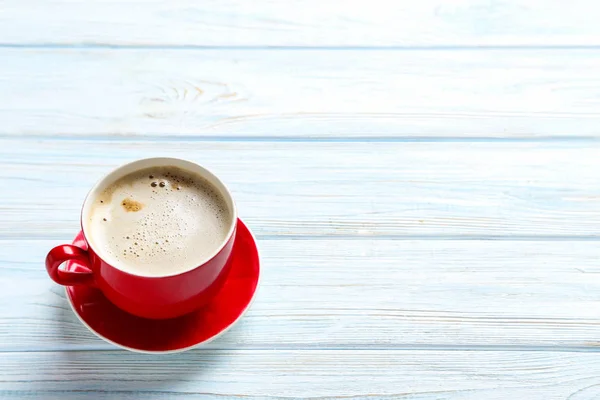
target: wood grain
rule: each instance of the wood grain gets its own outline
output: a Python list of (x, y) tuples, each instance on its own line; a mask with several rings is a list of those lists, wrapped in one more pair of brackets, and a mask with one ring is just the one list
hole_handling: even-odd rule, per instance
[[(222, 338), (207, 345), (214, 349), (410, 349), (425, 348), (529, 350), (535, 349), (596, 350), (600, 344), (600, 283), (596, 278), (600, 271), (598, 242), (423, 241), (366, 240), (263, 240), (259, 242), (262, 256), (262, 281), (255, 303), (240, 324)], [(48, 250), (60, 242), (50, 240), (1, 240), (0, 245), (0, 351), (98, 350), (115, 348), (92, 335), (74, 316), (67, 302), (62, 288), (49, 280), (43, 267), (43, 260)]]
[(596, 398), (600, 393), (598, 354), (542, 352), (527, 352), (517, 355), (512, 352), (497, 351), (483, 352), (453, 351), (327, 351), (254, 351), (242, 350), (214, 351), (196, 351), (165, 357), (132, 354), (121, 351), (103, 352), (25, 353), (3, 353), (2, 358), (6, 371), (0, 382), (0, 396), (5, 399), (40, 398), (46, 399), (169, 398), (219, 398), (262, 399), (268, 398), (369, 399), (499, 399), (580, 400)]
[(211, 169), (229, 185), (239, 206), (241, 215), (261, 238), (309, 237), (399, 238), (479, 238), (498, 239), (563, 238), (597, 240), (599, 236), (600, 214), (598, 187), (600, 180), (600, 147), (598, 142), (502, 143), (391, 142), (383, 143), (325, 142), (219, 142), (175, 139), (159, 141), (139, 140), (28, 140), (16, 139), (0, 139), (0, 184), (11, 189), (0, 191), (2, 218), (0, 238), (70, 238), (78, 228), (79, 214), (84, 197), (96, 180), (117, 166), (133, 159), (154, 156), (174, 156), (194, 160)]
[(352, 50), (264, 50), (42, 49), (0, 49), (0, 121), (0, 135), (59, 137), (111, 135), (120, 136), (166, 137), (197, 136), (213, 138), (264, 137), (310, 138), (317, 139), (346, 138), (377, 140), (393, 137), (408, 138), (536, 139), (545, 138), (598, 138), (600, 122), (600, 96), (593, 88), (599, 84), (600, 54), (594, 50), (374, 50), (370, 51)]
[(27, 45), (44, 44), (93, 44), (137, 46), (431, 46), (501, 46), (598, 45), (600, 41), (597, 4), (591, 0), (575, 0), (567, 2), (559, 0), (512, 0), (496, 1), (462, 0), (458, 1), (426, 0), (418, 2), (391, 2), (384, 0), (353, 0), (340, 3), (335, 0), (273, 1), (214, 0), (208, 1), (181, 0), (176, 2), (165, 0), (85, 1), (3, 0), (0, 16), (0, 39), (2, 43)]

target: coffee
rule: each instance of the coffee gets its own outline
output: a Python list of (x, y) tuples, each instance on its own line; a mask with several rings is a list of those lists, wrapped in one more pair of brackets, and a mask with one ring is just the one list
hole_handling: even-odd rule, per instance
[(214, 254), (225, 240), (232, 223), (232, 214), (223, 195), (203, 177), (174, 166), (147, 168), (128, 174), (110, 185), (94, 199), (87, 223), (88, 238), (95, 249), (111, 258), (119, 269), (136, 275), (153, 276), (171, 275), (186, 271), (198, 265)]

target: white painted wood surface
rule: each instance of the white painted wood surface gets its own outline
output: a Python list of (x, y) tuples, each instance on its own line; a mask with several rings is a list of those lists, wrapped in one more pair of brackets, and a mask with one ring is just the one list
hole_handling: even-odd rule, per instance
[(7, 399), (20, 399), (31, 395), (46, 399), (146, 399), (185, 398), (284, 399), (294, 392), (297, 398), (420, 399), (426, 400), (449, 399), (501, 399), (524, 398), (538, 400), (574, 400), (595, 399), (600, 393), (596, 383), (600, 372), (597, 355), (588, 353), (484, 351), (480, 352), (462, 351), (328, 350), (276, 351), (266, 350), (215, 350), (190, 352), (174, 357), (160, 357), (125, 353), (121, 351), (5, 354), (2, 361), (10, 370), (11, 381), (5, 383)]
[[(211, 349), (354, 349), (413, 349), (417, 348), (484, 349), (499, 347), (503, 349), (526, 350), (544, 349), (577, 350), (599, 346), (600, 282), (593, 278), (600, 273), (597, 242), (567, 241), (389, 240), (360, 240), (355, 238), (332, 240), (260, 240), (264, 262), (259, 296), (244, 320), (223, 338), (208, 345)], [(72, 313), (62, 289), (49, 282), (38, 262), (58, 240), (1, 240), (0, 262), (7, 267), (0, 270), (0, 352), (114, 349), (86, 331)], [(15, 279), (27, 279), (26, 291), (14, 285)], [(16, 302), (21, 305), (18, 317), (12, 309)]]
[[(569, 238), (598, 239), (600, 231), (600, 147), (597, 141), (480, 143), (466, 142), (343, 142), (211, 141), (176, 139), (119, 140), (115, 138), (102, 139), (0, 139), (0, 175), (13, 187), (18, 187), (24, 192), (2, 191), (0, 197), (6, 212), (0, 238), (68, 238), (78, 227), (81, 203), (90, 187), (107, 171), (133, 159), (162, 155), (193, 159), (213, 170), (231, 187), (243, 217), (261, 238), (302, 237), (413, 238), (417, 237), (446, 238)], [(38, 194), (22, 197), (22, 192)]]
[(336, 0), (266, 0), (249, 2), (241, 0), (107, 0), (91, 0), (84, 2), (73, 0), (3, 0), (0, 12), (0, 41), (13, 45), (49, 44), (57, 45), (194, 46), (315, 46), (362, 46), (366, 47), (389, 46), (547, 46), (600, 45), (600, 28), (597, 23), (599, 13), (598, 4), (593, 0), (505, 0), (501, 1), (479, 0), (423, 0), (418, 2), (377, 0), (349, 0), (342, 3)]
[[(600, 9), (591, 1), (472, 0), (405, 2), (370, 1), (141, 1), (4, 0), (0, 7), (0, 399), (344, 398), (367, 399), (600, 399), (600, 372), (597, 361), (600, 332), (600, 101), (598, 73), (600, 69)], [(179, 156), (195, 160), (214, 170), (233, 189), (241, 214), (258, 236), (263, 256), (263, 282), (252, 310), (229, 334), (202, 349), (166, 357), (138, 355), (118, 350), (87, 332), (70, 311), (62, 288), (48, 280), (42, 264), (48, 248), (71, 239), (78, 228), (78, 210), (89, 187), (108, 170), (131, 159), (156, 155)]]
[(364, 138), (464, 138), (599, 137), (600, 99), (595, 88), (599, 86), (600, 52), (592, 49), (560, 50), (518, 49), (506, 50), (473, 49), (467, 50), (304, 50), (282, 49), (271, 50), (191, 49), (90, 49), (0, 48), (0, 114), (2, 135), (135, 135), (139, 136), (178, 135), (212, 137), (307, 137), (316, 138), (353, 137)]

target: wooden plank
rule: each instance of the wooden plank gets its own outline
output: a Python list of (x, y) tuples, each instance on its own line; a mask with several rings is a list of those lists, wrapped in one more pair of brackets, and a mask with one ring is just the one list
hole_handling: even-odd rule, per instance
[(559, 0), (508, 0), (501, 2), (466, 0), (449, 2), (441, 0), (426, 0), (418, 2), (391, 2), (384, 0), (357, 0), (341, 2), (334, 0), (280, 1), (254, 1), (250, 4), (242, 0), (196, 1), (140, 0), (110, 1), (94, 0), (83, 3), (60, 0), (45, 1), (41, 0), (4, 0), (0, 17), (0, 38), (3, 43), (22, 44), (93, 44), (166, 46), (170, 45), (215, 46), (452, 46), (461, 45), (472, 46), (599, 45), (600, 29), (597, 23), (598, 14), (596, 3), (591, 0), (575, 0), (567, 2)]
[(102, 399), (113, 398), (138, 399), (177, 398), (188, 395), (211, 399), (231, 398), (256, 399), (272, 398), (367, 399), (502, 399), (579, 400), (595, 398), (600, 394), (600, 367), (597, 354), (541, 352), (518, 353), (501, 351), (482, 352), (464, 351), (261, 351), (233, 350), (229, 351), (195, 351), (167, 357), (132, 354), (124, 352), (5, 353), (0, 362), (1, 371), (0, 394), (3, 399), (39, 398), (48, 399)]
[(213, 170), (232, 189), (242, 216), (260, 237), (328, 237), (463, 238), (520, 239), (534, 237), (599, 239), (600, 205), (597, 188), (600, 181), (600, 142), (503, 143), (441, 142), (386, 142), (382, 143), (346, 142), (219, 142), (175, 139), (162, 141), (130, 140), (42, 140), (0, 139), (0, 185), (11, 190), (0, 190), (0, 200), (3, 222), (0, 226), (0, 238), (70, 238), (78, 228), (80, 207), (87, 192), (98, 179), (116, 166), (133, 159), (161, 155), (192, 159)]
[(0, 121), (0, 135), (94, 136), (103, 134), (156, 136), (253, 137), (369, 138), (404, 137), (485, 138), (598, 137), (600, 122), (600, 97), (597, 92), (600, 53), (594, 50), (553, 51), (549, 50), (423, 50), (419, 51), (239, 50), (7, 49), (0, 49)]
[[(420, 241), (366, 240), (263, 240), (259, 243), (262, 256), (262, 279), (257, 298), (248, 314), (231, 332), (207, 347), (222, 349), (300, 349), (409, 348), (596, 349), (600, 335), (600, 282), (595, 278), (600, 271), (598, 242)], [(48, 250), (60, 242), (51, 240), (1, 240), (0, 245), (0, 351), (37, 351), (115, 348), (94, 336), (76, 319), (67, 302), (62, 288), (50, 281), (42, 265)]]

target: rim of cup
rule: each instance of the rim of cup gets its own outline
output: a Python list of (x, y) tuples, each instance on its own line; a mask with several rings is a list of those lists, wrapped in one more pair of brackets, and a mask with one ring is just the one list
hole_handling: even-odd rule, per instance
[[(228, 243), (235, 231), (238, 218), (237, 208), (230, 191), (224, 183), (213, 173), (206, 168), (194, 162), (184, 159), (168, 157), (151, 157), (124, 163), (99, 179), (89, 191), (82, 206), (80, 222), (83, 233), (89, 248), (103, 260), (119, 271), (130, 275), (153, 279), (158, 279), (185, 274), (205, 264), (218, 255)], [(210, 255), (197, 260), (191, 260), (184, 270), (173, 274), (155, 275), (148, 275), (132, 273), (119, 266), (119, 261), (102, 250), (95, 247), (87, 226), (94, 201), (107, 187), (121, 178), (129, 174), (143, 169), (155, 167), (168, 167), (170, 166), (177, 167), (206, 179), (210, 185), (217, 189), (223, 197), (230, 212), (229, 228), (225, 237)]]

